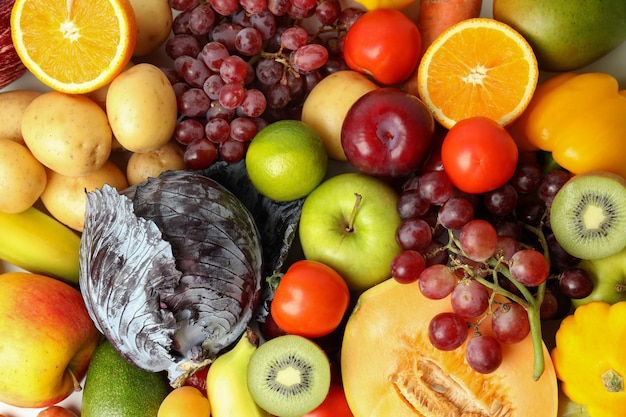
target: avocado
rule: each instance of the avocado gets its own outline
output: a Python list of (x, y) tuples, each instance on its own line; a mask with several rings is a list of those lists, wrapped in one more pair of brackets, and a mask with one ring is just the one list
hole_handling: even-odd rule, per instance
[(626, 40), (626, 0), (494, 0), (492, 12), (495, 19), (507, 24), (522, 34), (533, 48), (540, 68), (545, 71), (560, 72), (579, 69), (592, 63), (616, 48)]
[(85, 379), (81, 409), (81, 417), (155, 417), (163, 400), (171, 390), (170, 386), (165, 375), (161, 373), (147, 372), (131, 364), (119, 354), (109, 342), (105, 340), (94, 351)]

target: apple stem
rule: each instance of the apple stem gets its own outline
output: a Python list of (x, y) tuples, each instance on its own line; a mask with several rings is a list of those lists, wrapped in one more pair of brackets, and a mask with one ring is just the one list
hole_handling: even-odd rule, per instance
[(358, 193), (355, 193), (356, 200), (352, 211), (349, 220), (348, 224), (346, 228), (346, 232), (351, 233), (354, 229), (354, 223), (357, 211), (359, 207), (362, 200), (362, 195)]
[(75, 391), (77, 392), (82, 390), (82, 385), (81, 387), (80, 382), (76, 377), (76, 376), (72, 370), (70, 369), (67, 370), (71, 377), (73, 382), (74, 388)]

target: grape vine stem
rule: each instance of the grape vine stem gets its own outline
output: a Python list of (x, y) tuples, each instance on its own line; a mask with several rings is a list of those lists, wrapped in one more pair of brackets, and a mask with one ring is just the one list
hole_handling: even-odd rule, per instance
[[(536, 296), (533, 295), (528, 288), (520, 283), (512, 277), (508, 268), (502, 257), (493, 256), (484, 262), (491, 268), (493, 282), (486, 279), (475, 273), (473, 274), (470, 267), (463, 268), (477, 281), (494, 292), (511, 300), (521, 305), (526, 310), (530, 326), (530, 331), (534, 354), (533, 361), (533, 380), (537, 381), (541, 376), (545, 369), (545, 362), (543, 350), (543, 342), (540, 315), (540, 308), (545, 292), (546, 282), (541, 283), (537, 288)], [(498, 274), (501, 274), (513, 283), (522, 296), (521, 297), (503, 288), (498, 282)], [(448, 250), (456, 254), (466, 255), (460, 246), (451, 230), (449, 230), (449, 242), (447, 246)], [(540, 230), (534, 229), (533, 231), (539, 238), (544, 249), (544, 256), (548, 256), (546, 243)]]

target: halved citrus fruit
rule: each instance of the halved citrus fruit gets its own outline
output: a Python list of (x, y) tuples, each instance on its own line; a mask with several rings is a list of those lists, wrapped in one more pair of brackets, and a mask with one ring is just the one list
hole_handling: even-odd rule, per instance
[(69, 93), (83, 93), (92, 91), (108, 83), (123, 70), (132, 56), (136, 39), (136, 21), (131, 3), (127, 0), (16, 0), (11, 15), (11, 32), (16, 51), (27, 68), (44, 84), (58, 91)]
[(468, 117), (479, 116), (489, 117), (504, 126), (516, 119), (526, 108), (536, 88), (539, 74), (537, 60), (531, 47), (522, 35), (509, 26), (490, 18), (471, 18), (453, 25), (436, 38), (425, 52), (419, 65), (417, 79), (419, 96), (432, 111), (436, 119), (446, 128), (450, 128), (458, 121)]

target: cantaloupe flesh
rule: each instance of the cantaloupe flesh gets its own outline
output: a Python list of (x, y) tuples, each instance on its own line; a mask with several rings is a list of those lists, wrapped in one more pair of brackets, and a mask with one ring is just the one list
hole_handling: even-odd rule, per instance
[[(342, 347), (341, 368), (346, 396), (355, 417), (470, 417), (491, 416), (526, 417), (530, 416), (557, 417), (558, 399), (558, 387), (554, 369), (547, 350), (544, 345), (545, 370), (538, 381), (533, 381), (533, 349), (530, 335), (520, 343), (503, 346), (503, 362), (497, 370), (490, 374), (481, 374), (472, 370), (464, 359), (464, 346), (449, 352), (441, 351), (433, 347), (428, 340), (427, 331), (430, 318), (439, 312), (452, 311), (449, 299), (434, 301), (422, 296), (417, 283), (401, 285), (391, 278), (362, 294), (347, 324)], [(415, 387), (424, 382), (432, 398), (419, 401)], [(454, 406), (442, 396), (444, 392), (449, 396), (452, 391), (457, 393)], [(481, 333), (489, 334), (489, 319), (481, 323)], [(457, 383), (456, 390), (443, 386)], [(441, 381), (432, 379), (438, 372)], [(423, 378), (416, 376), (422, 371)]]

